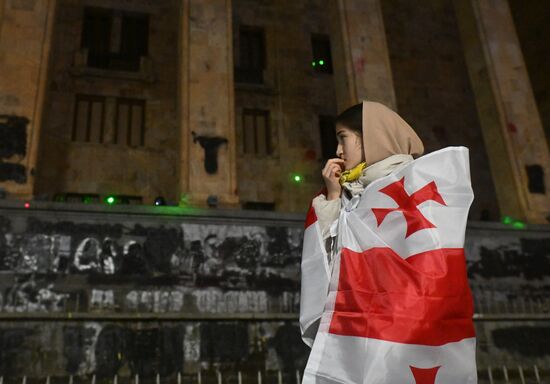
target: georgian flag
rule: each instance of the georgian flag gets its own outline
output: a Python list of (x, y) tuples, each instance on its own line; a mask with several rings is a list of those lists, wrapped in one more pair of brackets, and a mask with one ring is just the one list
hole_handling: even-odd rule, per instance
[(332, 272), (328, 265), (313, 207), (307, 215), (302, 258), (302, 280), (300, 322), (303, 339), (312, 349), (304, 374), (303, 383), (385, 383), (390, 384), (477, 383), (472, 296), (468, 285), (463, 244), (468, 213), (473, 197), (470, 181), (468, 149), (464, 147), (448, 147), (416, 159), (396, 172), (371, 182), (361, 194), (349, 199), (343, 193), (338, 225), (338, 244)]

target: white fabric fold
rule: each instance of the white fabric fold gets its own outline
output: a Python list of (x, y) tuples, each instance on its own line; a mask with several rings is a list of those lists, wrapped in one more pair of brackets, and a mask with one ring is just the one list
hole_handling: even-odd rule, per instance
[[(343, 189), (347, 190), (353, 196), (361, 193), (368, 184), (377, 179), (388, 175), (398, 170), (413, 160), (413, 156), (406, 154), (396, 154), (373, 164), (365, 168), (360, 176), (357, 180), (343, 183)], [(325, 195), (321, 194), (313, 198), (312, 202), (319, 224), (323, 241), (326, 249), (329, 262), (332, 260), (332, 250), (330, 238), (334, 236), (330, 232), (330, 228), (338, 218), (342, 203), (341, 197), (328, 201)]]

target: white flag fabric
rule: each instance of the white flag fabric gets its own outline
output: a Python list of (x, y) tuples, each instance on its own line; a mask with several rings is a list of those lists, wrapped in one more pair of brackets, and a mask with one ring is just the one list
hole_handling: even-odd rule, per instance
[(468, 213), (473, 197), (470, 179), (468, 149), (464, 147), (449, 147), (418, 158), (392, 174), (373, 181), (362, 193), (349, 199), (343, 194), (338, 226), (338, 243), (332, 273), (328, 269), (327, 260), (313, 209), (308, 212), (302, 256), (302, 281), (300, 319), (302, 338), (312, 349), (304, 372), (303, 383), (381, 383), (451, 384), (478, 383), (475, 356), (475, 332), (473, 322), (473, 302), (467, 279), (464, 251), (464, 239)]
[[(320, 318), (323, 312), (325, 305), (329, 283), (330, 275), (327, 256), (314, 208), (310, 202), (310, 205), (305, 223), (301, 268), (301, 286), (300, 309), (300, 326), (303, 341), (311, 347), (316, 334)], [(326, 187), (320, 193), (326, 194)]]

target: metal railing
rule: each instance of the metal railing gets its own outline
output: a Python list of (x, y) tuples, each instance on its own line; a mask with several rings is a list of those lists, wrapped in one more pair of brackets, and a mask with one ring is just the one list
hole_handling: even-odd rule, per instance
[(543, 372), (545, 377), (549, 377), (548, 372), (541, 370), (536, 364), (530, 367), (526, 367), (519, 365), (512, 367), (505, 365), (498, 367), (493, 367), (489, 366), (484, 370), (478, 370), (478, 384), (498, 384), (502, 383), (511, 384), (529, 384), (534, 383), (539, 384), (544, 383), (548, 383), (548, 381), (543, 381)]
[(20, 378), (4, 378), (4, 376), (0, 376), (0, 384), (146, 384), (221, 384), (225, 383), (246, 384), (268, 384), (273, 383), (282, 384), (286, 383), (293, 384), (300, 384), (302, 378), (301, 373), (298, 369), (292, 374), (287, 373), (285, 374), (281, 371), (260, 371), (254, 372), (209, 370), (208, 371), (200, 370), (193, 374), (186, 374), (178, 373), (169, 377), (163, 378), (158, 374), (154, 377), (141, 377), (137, 374), (130, 377), (126, 376), (114, 375), (111, 379), (99, 378), (95, 375), (87, 376), (49, 377), (40, 379), (24, 376)]
[[(26, 377), (5, 379), (2, 375), (0, 379), (0, 384), (225, 384), (300, 384), (302, 377), (301, 371), (297, 370), (293, 374), (279, 370), (275, 371), (245, 371), (200, 370), (192, 374), (177, 373), (168, 377), (162, 377), (158, 374), (154, 377), (140, 377), (140, 375), (126, 376), (115, 375), (111, 378), (99, 378), (95, 375), (87, 376), (80, 376), (33, 378)], [(550, 383), (550, 370), (540, 368), (536, 365), (527, 366), (521, 365), (502, 365), (498, 366), (490, 366), (478, 369), (478, 384), (539, 384)]]

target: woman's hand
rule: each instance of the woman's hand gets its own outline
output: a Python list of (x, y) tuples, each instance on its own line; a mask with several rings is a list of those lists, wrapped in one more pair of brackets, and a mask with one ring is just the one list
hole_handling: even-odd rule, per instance
[(337, 158), (333, 158), (328, 160), (325, 166), (322, 171), (322, 175), (327, 189), (327, 200), (332, 200), (340, 197), (342, 187), (339, 182), (340, 176), (345, 167), (345, 163), (343, 159)]

